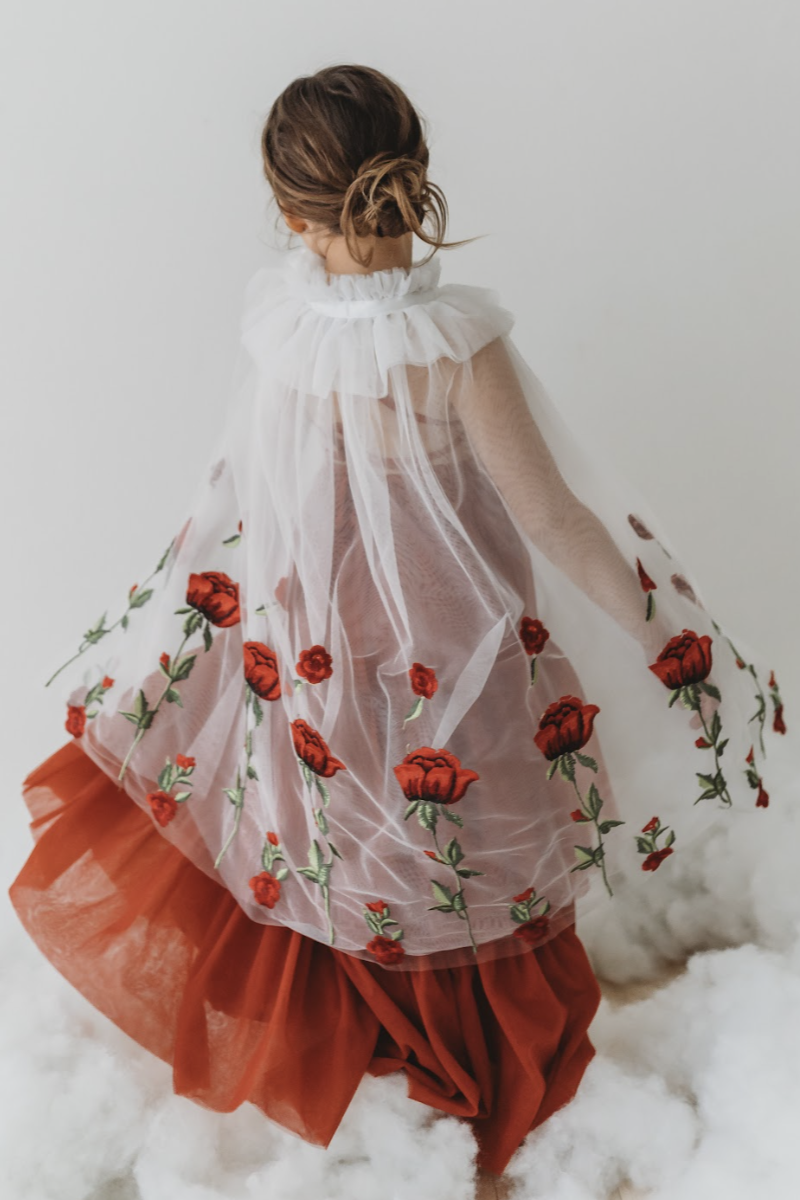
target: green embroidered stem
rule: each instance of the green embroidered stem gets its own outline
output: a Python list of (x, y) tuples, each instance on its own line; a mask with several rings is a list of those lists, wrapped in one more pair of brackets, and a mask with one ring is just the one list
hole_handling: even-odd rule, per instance
[[(613, 896), (613, 892), (608, 881), (605, 868), (605, 861), (604, 848), (601, 829), (597, 818), (598, 814), (592, 816), (592, 821), (597, 831), (598, 841), (598, 845), (596, 853), (596, 860), (599, 859), (603, 880), (609, 895)], [(583, 798), (579, 790), (573, 772), (571, 781), (578, 797), (579, 802), (583, 807)]]
[[(146, 700), (144, 700), (144, 710), (139, 717), (139, 727), (133, 742), (124, 760), (118, 776), (118, 781), (122, 781), (129, 762), (134, 750), (151, 724), (165, 696), (172, 690), (174, 679), (173, 675), (168, 675), (168, 681), (152, 710), (146, 709)], [(188, 631), (184, 637), (173, 660), (177, 664), (184, 646), (191, 635)], [(141, 691), (140, 697), (144, 695)]]
[(443, 852), (438, 841), (435, 824), (431, 830), (432, 835), (437, 854), (441, 860), (449, 865), (455, 874), (457, 886), (457, 890), (454, 896), (460, 896), (462, 899), (463, 907), (454, 909), (466, 922), (472, 949), (475, 955), (477, 955), (477, 946), (474, 938), (468, 911), (468, 907), (463, 896), (463, 885), (459, 876), (456, 866), (449, 862), (447, 857)]
[[(714, 751), (716, 773), (713, 782), (717, 795), (724, 799), (727, 805), (731, 806), (733, 802), (730, 796), (727, 783), (721, 770), (718, 749), (721, 727), (716, 710), (712, 719), (712, 730), (709, 730), (703, 715), (698, 685), (693, 684), (691, 694), (694, 701), (694, 706), (700, 718), (706, 740)], [(694, 803), (706, 797), (702, 795)]]

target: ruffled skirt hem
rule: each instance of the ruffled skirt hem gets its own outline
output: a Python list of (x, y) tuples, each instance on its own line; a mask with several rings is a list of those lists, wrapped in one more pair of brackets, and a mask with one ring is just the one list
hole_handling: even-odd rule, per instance
[(172, 1067), (174, 1091), (212, 1110), (229, 1113), (248, 1100), (283, 1127), (317, 1145), (328, 1146), (364, 1074), (381, 1075), (404, 1069), (411, 1098), (469, 1122), (478, 1143), (478, 1165), (500, 1175), (527, 1134), (572, 1098), (595, 1051), (587, 1032), (601, 1000), (600, 988), (573, 924), (531, 952), (464, 966), (418, 971), (390, 971), (281, 926), (253, 922), (225, 887), (204, 873), (163, 837), (146, 813), (71, 739), (32, 771), (22, 783), (35, 846), (7, 892), (24, 928), (60, 973), (117, 1026)]

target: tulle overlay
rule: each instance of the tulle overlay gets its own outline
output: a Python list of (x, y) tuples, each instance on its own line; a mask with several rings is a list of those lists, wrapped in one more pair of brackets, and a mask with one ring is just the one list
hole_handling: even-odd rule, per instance
[(482, 1166), (500, 1173), (528, 1131), (572, 1098), (595, 1051), (587, 1033), (601, 994), (574, 925), (524, 953), (451, 968), (400, 972), (367, 962), (278, 924), (266, 925), (251, 920), (224, 886), (207, 875), (160, 835), (159, 828), (72, 740), (58, 749), (26, 778), (22, 787), (36, 844), (10, 889), (10, 898), (27, 931), (60, 972), (98, 1008), (139, 1043), (172, 1065), (174, 1091), (216, 1111), (231, 1111), (248, 1099), (281, 1125), (315, 1144), (328, 1145), (365, 1071), (378, 1075), (405, 1069), (410, 1097), (472, 1123)]
[(80, 645), (67, 646), (54, 680), (69, 707), (67, 727), (85, 751), (153, 821), (157, 833), (230, 892), (253, 922), (286, 927), (398, 973), (518, 955), (557, 936), (582, 914), (649, 883), (667, 887), (673, 862), (713, 823), (756, 807), (769, 819), (763, 766), (771, 736), (785, 729), (776, 677), (761, 655), (714, 618), (646, 500), (563, 418), (510, 339), (513, 316), (489, 289), (440, 282), (440, 259), (365, 275), (327, 276), (321, 259), (303, 246), (255, 274), (247, 290), (239, 353), (223, 432), (177, 532), (116, 608), (89, 627)]

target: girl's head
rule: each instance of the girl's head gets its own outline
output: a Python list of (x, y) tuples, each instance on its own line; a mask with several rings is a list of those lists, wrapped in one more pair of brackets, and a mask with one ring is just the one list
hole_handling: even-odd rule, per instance
[[(374, 238), (398, 238), (412, 233), (436, 249), (464, 244), (444, 242), (448, 207), (442, 191), (427, 178), (429, 153), (420, 117), (401, 87), (378, 70), (361, 65), (336, 65), (294, 80), (273, 103), (262, 132), (261, 143), (264, 173), (290, 229), (299, 226), (308, 245), (317, 250), (333, 237), (344, 237), (349, 255), (366, 269), (371, 264)], [(430, 234), (421, 228), (429, 216), (434, 227)]]

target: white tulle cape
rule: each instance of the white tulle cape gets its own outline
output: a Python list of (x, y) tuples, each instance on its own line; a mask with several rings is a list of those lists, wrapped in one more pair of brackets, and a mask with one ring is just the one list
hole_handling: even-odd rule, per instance
[(678, 858), (713, 823), (746, 810), (768, 820), (769, 796), (761, 765), (783, 718), (775, 674), (755, 650), (718, 623), (645, 499), (568, 426), (510, 338), (514, 318), (490, 288), (440, 283), (441, 260), (360, 275), (327, 275), (323, 261), (302, 245), (256, 273), (247, 287), (236, 370), (220, 439), (178, 528), (149, 564), (130, 564), (134, 587), (68, 646), (51, 682), (68, 706), (66, 728), (187, 857), (226, 886), (254, 921), (282, 923), (344, 951), (398, 970), (453, 965), (483, 957), (528, 952), (592, 907), (622, 903), (647, 881), (666, 889)]

